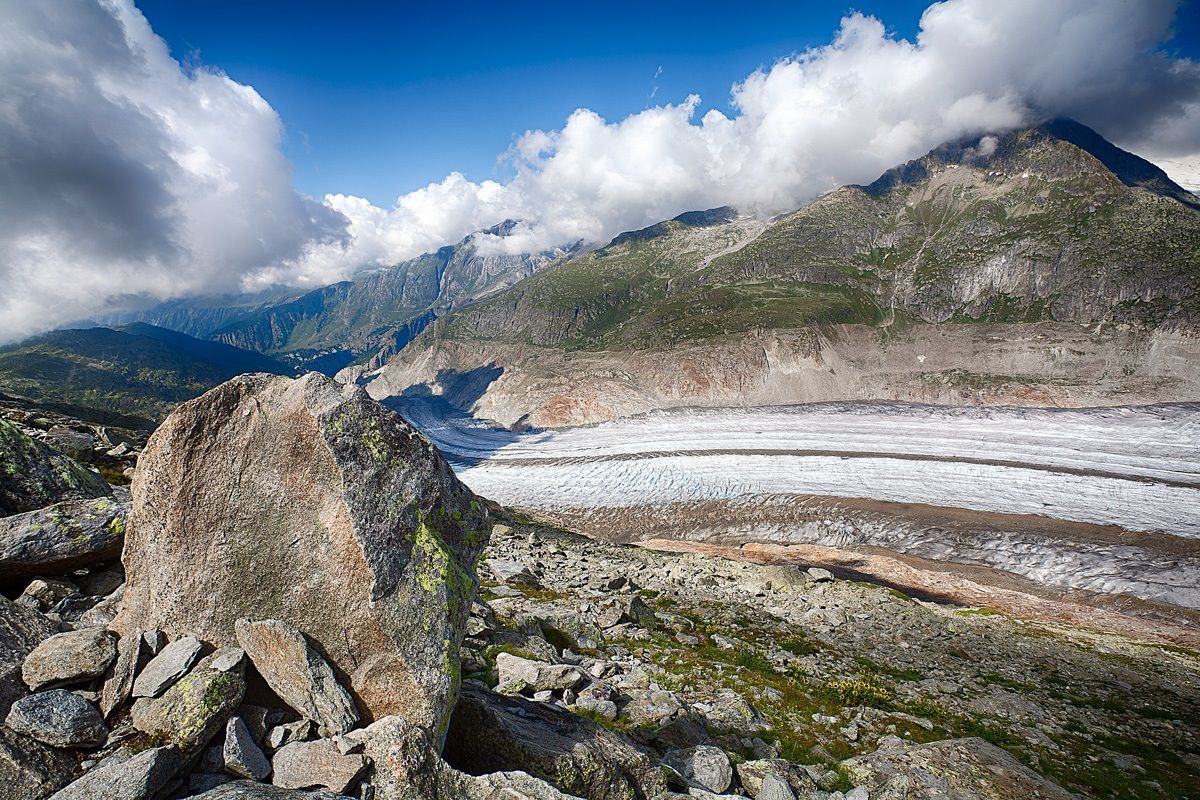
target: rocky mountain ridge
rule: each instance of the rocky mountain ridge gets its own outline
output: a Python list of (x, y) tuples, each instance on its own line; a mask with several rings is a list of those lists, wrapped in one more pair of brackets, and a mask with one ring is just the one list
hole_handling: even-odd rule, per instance
[[(525, 418), (537, 425), (581, 424), (654, 407), (848, 399), (904, 399), (952, 403), (1068, 404), (1192, 399), (1200, 296), (1200, 218), (1195, 199), (1150, 163), (1118, 149), (1077, 123), (1059, 122), (953, 143), (889, 172), (867, 187), (847, 186), (765, 224), (719, 212), (689, 220), (678, 219), (621, 237), (600, 250), (568, 258), (501, 293), (440, 319), (383, 368), (366, 376), (373, 396), (381, 398), (410, 390), (445, 394), (454, 405), (506, 422)], [(498, 376), (479, 396), (453, 396), (443, 379), (489, 368)]]

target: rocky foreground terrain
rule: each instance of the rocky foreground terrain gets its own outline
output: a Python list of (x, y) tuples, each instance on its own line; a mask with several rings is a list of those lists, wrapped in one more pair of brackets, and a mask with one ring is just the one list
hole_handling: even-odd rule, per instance
[(298, 380), (266, 375), (241, 376), (178, 408), (144, 445), (128, 498), (20, 426), (4, 423), (0, 558), (0, 797), (67, 800), (434, 798), (645, 800), (676, 797), (835, 800), (1200, 797), (1200, 652), (1081, 628), (1023, 621), (978, 608), (921, 602), (883, 586), (839, 580), (820, 567), (745, 561), (594, 541), (516, 514), (470, 493), (427, 439), (363, 393), (312, 374)]

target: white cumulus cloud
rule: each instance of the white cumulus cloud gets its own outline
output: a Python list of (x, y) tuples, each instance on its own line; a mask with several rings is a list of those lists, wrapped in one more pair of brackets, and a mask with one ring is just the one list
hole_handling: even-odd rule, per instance
[(399, 197), (389, 209), (349, 194), (331, 194), (316, 204), (290, 188), (290, 167), (279, 151), (281, 120), (254, 90), (212, 70), (183, 71), (129, 0), (64, 0), (52, 4), (0, 0), (7, 28), (0, 37), (0, 276), (7, 290), (0, 298), (0, 340), (133, 301), (128, 295), (163, 297), (285, 284), (318, 285), (347, 277), (361, 267), (388, 264), (425, 252), (508, 218), (522, 220), (514, 236), (490, 242), (493, 247), (523, 252), (581, 241), (596, 242), (689, 210), (730, 204), (765, 214), (791, 209), (840, 184), (866, 181), (946, 140), (1064, 116), (1073, 116), (1128, 149), (1175, 164), (1196, 164), (1200, 153), (1200, 64), (1163, 53), (1178, 6), (1174, 0), (946, 0), (925, 10), (914, 42), (894, 37), (877, 18), (847, 15), (828, 45), (788, 56), (732, 85), (730, 114), (708, 109), (693, 95), (612, 121), (580, 108), (556, 130), (526, 132), (503, 157), (513, 168), (510, 180), (475, 182), (458, 173)]

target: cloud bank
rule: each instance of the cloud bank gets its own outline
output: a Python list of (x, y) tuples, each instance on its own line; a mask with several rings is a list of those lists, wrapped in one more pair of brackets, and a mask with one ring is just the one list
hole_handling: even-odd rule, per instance
[(365, 266), (395, 263), (507, 218), (524, 220), (516, 235), (491, 242), (495, 248), (530, 251), (582, 240), (595, 243), (687, 210), (729, 204), (766, 214), (788, 210), (841, 183), (861, 182), (950, 138), (1012, 127), (1057, 115), (1073, 116), (1135, 152), (1192, 164), (1200, 150), (1200, 64), (1163, 54), (1177, 5), (1170, 0), (1056, 0), (947, 0), (925, 10), (915, 42), (895, 38), (874, 18), (850, 14), (828, 45), (784, 58), (732, 86), (732, 114), (702, 110), (696, 95), (611, 122), (580, 108), (558, 130), (526, 132), (504, 156), (515, 171), (511, 180), (473, 182), (459, 173), (401, 196), (386, 210), (353, 195), (331, 194), (318, 204), (291, 189), (289, 165), (279, 151), (281, 120), (254, 90), (210, 69), (183, 70), (128, 0), (76, 0), (51, 4), (0, 0), (8, 29), (0, 38), (0, 280), (0, 339), (9, 339), (133, 301), (132, 294), (155, 298), (256, 288), (276, 283), (314, 286), (343, 278)]

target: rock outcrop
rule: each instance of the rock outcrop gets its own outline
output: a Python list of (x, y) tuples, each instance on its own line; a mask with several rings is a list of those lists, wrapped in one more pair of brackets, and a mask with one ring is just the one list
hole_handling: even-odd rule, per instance
[(133, 482), (133, 503), (124, 552), (128, 581), (117, 630), (160, 628), (172, 634), (191, 633), (212, 644), (233, 644), (236, 619), (279, 619), (320, 644), (335, 671), (348, 683), (369, 719), (400, 713), (441, 737), (457, 688), (458, 647), (476, 584), (474, 566), (490, 529), (486, 510), (458, 480), (434, 448), (397, 415), (370, 400), (364, 392), (312, 373), (296, 380), (266, 375), (242, 375), (179, 407), (148, 441)]
[(85, 566), (115, 559), (120, 555), (129, 503), (119, 498), (102, 497), (94, 499), (64, 501), (41, 509), (0, 518), (0, 581), (39, 575), (61, 574)]
[(70, 458), (35, 440), (6, 420), (0, 419), (0, 516), (36, 510), (63, 500), (96, 498), (111, 495), (111, 488), (100, 476), (85, 469)]

